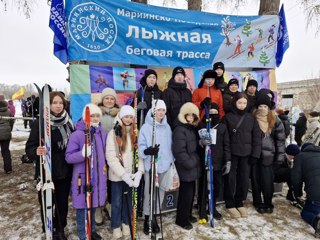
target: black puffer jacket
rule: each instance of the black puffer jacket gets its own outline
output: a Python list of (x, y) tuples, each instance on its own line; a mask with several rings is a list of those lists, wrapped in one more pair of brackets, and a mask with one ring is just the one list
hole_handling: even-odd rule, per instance
[(233, 97), (240, 92), (238, 92), (238, 91), (234, 93), (232, 92), (228, 89), (227, 88), (224, 92), (223, 97), (223, 107), (225, 114), (229, 113), (231, 111), (232, 101)]
[(272, 130), (270, 135), (266, 135), (260, 130), (262, 134), (262, 149), (261, 160), (263, 165), (268, 166), (275, 164), (277, 165), (281, 165), (285, 159), (285, 136), (283, 124), (279, 118), (278, 117), (275, 125)]
[(299, 197), (302, 196), (302, 191), (303, 181), (305, 184), (305, 190), (307, 194), (307, 200), (316, 201), (320, 201), (320, 193), (319, 188), (320, 190), (320, 146), (310, 145), (305, 148), (301, 153), (295, 156), (293, 169), (292, 168), (291, 177), (295, 195)]
[(167, 121), (168, 123), (171, 127), (171, 129), (175, 129), (174, 128), (178, 123), (177, 117), (179, 113), (181, 107), (184, 103), (193, 101), (192, 100), (192, 95), (191, 91), (187, 88), (187, 84), (186, 83), (180, 84), (175, 82), (174, 79), (170, 79), (168, 83), (168, 88), (163, 91), (162, 96), (167, 108), (166, 116), (167, 114)]
[(222, 75), (221, 77), (217, 77), (216, 80), (215, 86), (223, 93), (221, 94), (224, 94), (228, 87), (227, 88), (227, 84), (224, 80), (224, 78)]
[[(230, 139), (231, 151), (232, 155), (238, 156), (242, 157), (251, 156), (255, 158), (259, 158), (261, 154), (261, 138), (262, 134), (257, 121), (252, 115), (244, 110), (241, 114), (233, 105), (231, 111), (224, 117), (223, 122), (225, 122), (228, 128)], [(243, 121), (235, 133), (235, 130), (240, 120), (242, 115), (246, 115)]]
[(284, 114), (279, 114), (278, 116), (282, 123), (284, 127), (285, 133), (285, 137), (287, 138), (290, 134), (290, 121), (288, 116)]
[(307, 119), (304, 113), (300, 113), (300, 115), (297, 121), (296, 120), (295, 129), (295, 140), (300, 142), (302, 137), (306, 132), (307, 128)]
[[(66, 162), (65, 157), (66, 147), (64, 148), (59, 147), (59, 142), (62, 142), (62, 136), (59, 130), (56, 127), (55, 129), (51, 128), (51, 150), (52, 158), (51, 156), (52, 162), (52, 179), (55, 180), (70, 179), (71, 182), (72, 172), (72, 165), (70, 165)], [(30, 134), (26, 144), (26, 153), (29, 159), (36, 160), (36, 177), (38, 177), (40, 173), (39, 158), (36, 154), (36, 150), (39, 145), (39, 120), (37, 119), (32, 126)]]
[(256, 108), (255, 104), (256, 106), (256, 101), (257, 97), (255, 96), (248, 95), (246, 91), (245, 93), (247, 96), (248, 100), (247, 107), (247, 111), (251, 113)]
[[(0, 141), (6, 141), (11, 140), (12, 137), (11, 132), (13, 127), (14, 121), (15, 120), (1, 119), (0, 120)], [(0, 101), (0, 116), (5, 116), (9, 117), (12, 116), (8, 108), (8, 104), (7, 102), (3, 100), (4, 101)]]

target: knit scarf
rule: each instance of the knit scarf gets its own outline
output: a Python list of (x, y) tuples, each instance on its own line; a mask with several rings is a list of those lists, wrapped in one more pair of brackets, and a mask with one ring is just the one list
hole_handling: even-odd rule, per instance
[(256, 118), (258, 122), (260, 128), (266, 135), (266, 133), (270, 133), (269, 129), (269, 125), (267, 117), (268, 113), (268, 112), (257, 110)]
[(74, 129), (73, 123), (72, 123), (71, 119), (65, 109), (61, 115), (62, 116), (55, 116), (52, 114), (50, 114), (50, 120), (51, 126), (53, 130), (57, 129), (59, 130), (62, 137), (62, 141), (57, 142), (58, 147), (61, 149), (65, 149), (67, 145), (68, 140), (71, 134)]

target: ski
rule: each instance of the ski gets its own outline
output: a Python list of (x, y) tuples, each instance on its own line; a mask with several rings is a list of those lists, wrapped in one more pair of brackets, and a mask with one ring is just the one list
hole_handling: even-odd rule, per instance
[(16, 117), (4, 116), (0, 116), (0, 120), (5, 119), (10, 119), (8, 120), (12, 119), (16, 119), (29, 120), (35, 120), (31, 117)]
[(89, 107), (86, 107), (85, 112), (85, 123), (86, 127), (85, 136), (85, 200), (86, 204), (85, 213), (85, 221), (86, 235), (88, 240), (91, 240), (92, 234), (91, 224), (92, 216), (92, 195), (91, 174), (91, 159), (88, 155), (88, 151), (87, 148), (91, 141), (90, 138), (90, 111)]
[[(214, 227), (214, 194), (213, 169), (212, 150), (211, 145), (207, 145), (206, 148), (205, 152), (206, 152), (205, 156), (206, 160), (207, 178), (208, 190), (208, 200), (209, 210), (210, 214), (209, 223), (211, 227)], [(211, 120), (209, 112), (209, 107), (205, 105), (205, 112), (206, 126), (208, 137), (210, 140), (211, 138), (211, 133), (210, 135), (211, 125)]]
[[(41, 191), (41, 200), (42, 218), (44, 222), (43, 223), (45, 228), (45, 232), (47, 232), (47, 226), (45, 223), (46, 216), (44, 198), (43, 186), (44, 178), (43, 174), (44, 168), (44, 158), (41, 154), (39, 164), (40, 178), (36, 187), (38, 191)], [(39, 102), (39, 116), (40, 114), (39, 121), (39, 145), (42, 146), (43, 142), (43, 137), (42, 133), (43, 127), (43, 101), (42, 92), (38, 85), (35, 82), (34, 84), (38, 92)]]
[[(133, 126), (133, 130), (134, 152), (134, 156), (132, 166), (132, 172), (134, 175), (137, 171), (138, 169), (139, 160), (138, 151), (138, 136), (137, 117), (138, 119), (137, 112), (137, 93), (134, 99), (134, 101), (135, 121)], [(131, 227), (131, 239), (134, 240), (136, 239), (137, 229), (137, 217), (138, 197), (138, 188), (132, 187), (132, 205), (131, 222), (132, 220)]]
[(52, 239), (53, 233), (53, 223), (52, 219), (53, 217), (52, 194), (54, 190), (54, 185), (52, 179), (52, 175), (51, 152), (51, 135), (50, 112), (50, 97), (49, 88), (47, 84), (45, 84), (43, 92), (43, 111), (44, 141), (46, 149), (46, 154), (44, 163), (45, 177), (45, 182), (43, 186), (43, 190), (45, 193), (46, 205), (45, 203), (46, 216), (45, 220), (46, 228), (46, 239)]

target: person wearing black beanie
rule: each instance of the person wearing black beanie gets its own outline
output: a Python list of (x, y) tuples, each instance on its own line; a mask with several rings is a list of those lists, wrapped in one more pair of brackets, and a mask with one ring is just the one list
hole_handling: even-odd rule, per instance
[(173, 69), (172, 76), (168, 83), (168, 86), (164, 91), (162, 95), (164, 101), (167, 107), (167, 113), (166, 111), (167, 121), (171, 128), (173, 130), (176, 125), (180, 123), (177, 119), (181, 106), (187, 102), (191, 102), (192, 100), (192, 95), (191, 90), (187, 88), (187, 84), (185, 79), (186, 77), (186, 73), (184, 69), (182, 67), (178, 66)]
[(217, 73), (216, 84), (217, 88), (220, 89), (221, 92), (224, 93), (226, 88), (227, 88), (227, 84), (224, 79), (225, 67), (223, 62), (217, 62), (213, 64), (213, 70)]
[(253, 79), (249, 79), (247, 84), (244, 92), (245, 92), (248, 98), (248, 112), (252, 112), (255, 108), (256, 96), (258, 85), (257, 81)]
[(227, 113), (231, 111), (232, 100), (235, 95), (239, 93), (238, 89), (239, 87), (239, 82), (237, 79), (233, 78), (229, 80), (227, 87), (223, 95), (223, 106), (225, 113)]

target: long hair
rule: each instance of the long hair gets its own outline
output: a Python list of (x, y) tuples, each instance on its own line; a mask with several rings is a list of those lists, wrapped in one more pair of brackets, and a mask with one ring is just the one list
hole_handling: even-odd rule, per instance
[[(127, 141), (127, 133), (128, 135), (126, 128), (127, 127), (123, 124), (122, 123), (121, 133), (122, 131), (121, 142), (121, 151), (124, 152), (126, 151)], [(133, 124), (130, 125), (130, 129), (129, 132), (131, 140), (131, 147), (133, 150), (134, 144), (133, 127), (134, 122)]]
[[(269, 108), (268, 115), (267, 114), (268, 128), (269, 132), (271, 132), (277, 121), (277, 117), (274, 110), (273, 110)], [(259, 109), (255, 108), (252, 114), (256, 117), (259, 112)]]
[(54, 103), (53, 102), (54, 97), (59, 96), (62, 100), (64, 108), (65, 111), (66, 105), (66, 101), (62, 93), (55, 91), (52, 92), (50, 92), (50, 104)]

